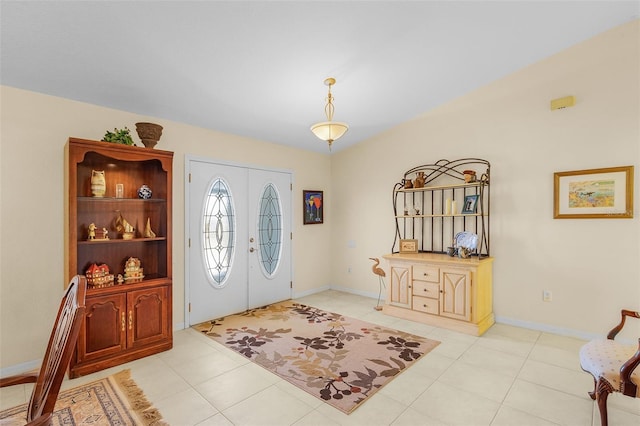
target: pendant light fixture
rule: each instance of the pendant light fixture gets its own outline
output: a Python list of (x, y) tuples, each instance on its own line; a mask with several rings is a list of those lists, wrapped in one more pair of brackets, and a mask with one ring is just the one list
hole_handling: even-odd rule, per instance
[(336, 83), (336, 79), (331, 77), (324, 80), (324, 84), (329, 87), (328, 91), (327, 102), (325, 108), (325, 112), (327, 119), (327, 121), (317, 123), (311, 126), (311, 131), (320, 139), (328, 142), (330, 151), (332, 143), (346, 133), (348, 126), (346, 123), (332, 121), (334, 113), (333, 98), (330, 87)]

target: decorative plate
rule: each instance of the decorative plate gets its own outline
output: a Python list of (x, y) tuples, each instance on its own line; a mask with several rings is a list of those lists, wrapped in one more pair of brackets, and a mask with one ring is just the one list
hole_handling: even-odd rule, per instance
[(456, 247), (464, 247), (471, 250), (475, 250), (477, 248), (478, 238), (477, 234), (469, 232), (460, 232), (455, 235), (454, 242)]

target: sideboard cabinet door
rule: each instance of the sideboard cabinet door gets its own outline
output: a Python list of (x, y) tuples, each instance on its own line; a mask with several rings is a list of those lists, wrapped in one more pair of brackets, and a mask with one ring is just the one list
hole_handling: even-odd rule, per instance
[(410, 270), (411, 266), (392, 266), (391, 268), (390, 303), (393, 305), (407, 308), (411, 308), (411, 275)]
[(117, 354), (126, 348), (126, 298), (124, 294), (113, 294), (104, 296), (87, 297), (85, 320), (78, 339), (78, 358), (87, 361)]
[(168, 292), (168, 287), (164, 286), (161, 287), (132, 291), (127, 294), (129, 323), (128, 346), (133, 347), (147, 345), (156, 341), (161, 341), (167, 339), (169, 335), (169, 322), (168, 318), (170, 310), (168, 308), (169, 301)]
[(468, 321), (471, 319), (471, 279), (469, 270), (462, 270), (451, 269), (442, 271), (442, 275), (441, 310), (440, 315), (446, 317)]

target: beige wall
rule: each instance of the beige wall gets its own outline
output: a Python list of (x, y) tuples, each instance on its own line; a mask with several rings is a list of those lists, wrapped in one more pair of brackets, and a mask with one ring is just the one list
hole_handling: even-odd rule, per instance
[[(101, 139), (105, 131), (126, 126), (133, 130), (137, 121), (151, 121), (163, 124), (164, 130), (157, 148), (174, 151), (173, 257), (174, 261), (174, 327), (184, 323), (184, 170), (185, 154), (231, 162), (291, 170), (293, 174), (293, 248), (294, 294), (306, 294), (329, 284), (330, 259), (317, 253), (330, 253), (330, 223), (317, 226), (302, 226), (302, 189), (321, 189), (330, 194), (330, 155), (318, 154), (217, 132), (156, 118), (143, 116), (2, 86), (1, 90), (0, 201), (0, 367), (4, 368), (30, 362), (42, 356), (64, 283), (63, 239), (64, 231), (64, 146), (70, 136), (97, 140)], [(331, 210), (331, 195), (326, 198), (326, 209)], [(304, 248), (313, 246), (313, 252)]]
[[(640, 231), (637, 194), (640, 157), (639, 20), (606, 33), (498, 81), (347, 150), (329, 156), (316, 154), (185, 125), (1, 86), (0, 177), (0, 367), (5, 371), (40, 359), (63, 285), (64, 183), (63, 148), (69, 136), (100, 140), (105, 130), (149, 120), (163, 124), (165, 129), (158, 148), (174, 151), (174, 324), (184, 322), (184, 155), (189, 154), (228, 161), (294, 170), (294, 292), (302, 294), (330, 286), (377, 297), (377, 278), (371, 274), (369, 257), (378, 257), (390, 251), (394, 233), (391, 202), (391, 189), (407, 168), (445, 158), (481, 157), (492, 163), (492, 194), (491, 246), (494, 258), (494, 309), (500, 321), (577, 335), (598, 334), (610, 326), (622, 307), (640, 309)], [(553, 172), (603, 167), (636, 165), (635, 218), (623, 220), (556, 220), (552, 219)], [(327, 204), (326, 221), (323, 226), (301, 226), (301, 189), (324, 189)], [(549, 100), (571, 94), (577, 97), (576, 107), (549, 112)], [(542, 289), (553, 291), (553, 303), (542, 303)]]
[[(390, 251), (395, 231), (391, 199), (393, 186), (409, 168), (443, 159), (478, 157), (491, 161), (491, 253), (494, 258), (494, 310), (499, 321), (583, 336), (605, 332), (616, 323), (621, 308), (640, 309), (640, 233), (638, 203), (640, 148), (639, 25), (637, 20), (594, 38), (453, 101), (354, 147), (332, 156), (331, 174), (334, 202), (332, 213), (332, 284), (363, 293), (378, 291), (378, 279), (371, 273), (369, 257), (378, 257)], [(635, 217), (631, 219), (599, 219), (553, 220), (553, 172), (617, 166), (635, 165)], [(550, 112), (550, 99), (574, 94), (578, 103), (572, 108)], [(553, 291), (552, 303), (542, 301), (543, 288)], [(355, 248), (347, 248), (349, 241), (355, 242)]]

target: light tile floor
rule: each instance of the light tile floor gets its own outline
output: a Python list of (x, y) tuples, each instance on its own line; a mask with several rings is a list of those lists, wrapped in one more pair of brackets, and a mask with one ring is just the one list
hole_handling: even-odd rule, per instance
[[(232, 351), (190, 329), (174, 332), (174, 349), (163, 353), (64, 383), (64, 387), (72, 387), (129, 367), (134, 379), (170, 425), (176, 426), (199, 425), (364, 425), (408, 425), (522, 426), (533, 425), (599, 425), (598, 409), (587, 395), (593, 384), (591, 377), (579, 368), (578, 351), (585, 341), (500, 324), (496, 324), (480, 338), (388, 316), (372, 309), (376, 300), (333, 290), (298, 299), (300, 302), (374, 323), (388, 326), (441, 341), (440, 345), (379, 391), (350, 415), (346, 415), (265, 370)], [(640, 425), (640, 399), (632, 399), (616, 393), (609, 397), (609, 424), (613, 426)], [(26, 401), (30, 391), (29, 386), (16, 386), (0, 391), (0, 408), (6, 408)]]

